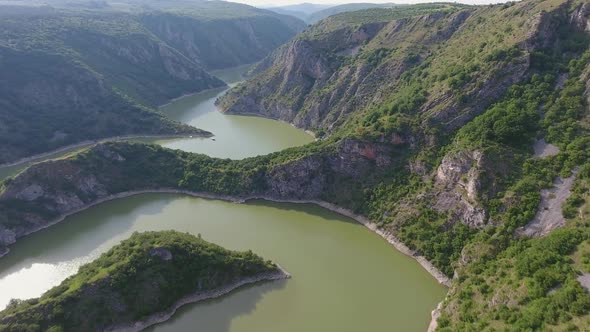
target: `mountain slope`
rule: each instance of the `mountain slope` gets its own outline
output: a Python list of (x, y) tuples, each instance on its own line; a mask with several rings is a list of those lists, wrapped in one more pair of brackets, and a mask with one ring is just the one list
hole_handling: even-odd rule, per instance
[[(426, 122), (428, 118), (445, 123), (450, 127), (458, 127), (480, 112), (511, 85), (523, 78), (529, 66), (529, 55), (553, 38), (551, 21), (541, 19), (542, 11), (559, 9), (545, 2), (537, 5), (527, 2), (510, 8), (494, 7), (466, 8), (450, 5), (425, 5), (409, 8), (375, 9), (337, 15), (321, 22), (269, 57), (256, 70), (257, 75), (246, 83), (233, 89), (218, 102), (222, 111), (238, 114), (255, 113), (292, 122), (301, 128), (329, 131), (339, 127), (351, 114), (375, 106), (399, 103), (402, 109), (418, 107)], [(277, 89), (263, 89), (264, 86), (277, 86)], [(391, 101), (396, 94), (400, 96), (398, 101)], [(428, 77), (419, 77), (420, 73), (427, 73)], [(504, 80), (492, 79), (504, 75)], [(348, 36), (344, 43), (341, 36)]]
[(256, 61), (296, 33), (303, 23), (294, 19), (243, 5), (215, 2), (190, 5), (194, 13), (186, 10), (179, 14), (180, 4), (165, 11), (140, 10), (136, 15), (110, 9), (85, 11), (75, 11), (42, 7), (39, 12), (31, 11), (20, 12), (12, 7), (0, 17), (0, 70), (3, 74), (0, 87), (0, 164), (7, 163), (26, 157), (84, 141), (116, 136), (135, 135), (199, 135), (207, 133), (167, 120), (153, 108), (180, 96), (222, 86), (223, 82), (207, 73), (208, 69), (228, 67)]
[[(291, 18), (287, 16), (271, 15), (264, 11), (248, 16), (225, 19), (207, 19), (184, 12), (180, 16), (174, 12), (157, 12), (147, 13), (141, 16), (141, 22), (154, 34), (181, 52), (190, 59), (194, 59), (208, 69), (218, 69), (256, 62), (264, 57), (270, 52), (287, 41), (304, 27), (303, 22)], [(234, 11), (237, 4), (233, 4), (228, 8), (219, 8), (220, 11)], [(204, 15), (199, 10), (196, 15)]]

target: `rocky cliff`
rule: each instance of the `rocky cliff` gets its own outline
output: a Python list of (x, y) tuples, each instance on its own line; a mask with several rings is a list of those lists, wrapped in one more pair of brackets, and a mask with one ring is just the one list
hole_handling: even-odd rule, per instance
[[(291, 122), (300, 127), (330, 132), (347, 121), (351, 116), (384, 104), (420, 116), (425, 123), (434, 122), (450, 129), (458, 128), (483, 111), (512, 85), (526, 78), (531, 69), (531, 54), (557, 38), (555, 34), (557, 23), (567, 17), (563, 7), (548, 6), (546, 2), (527, 2), (510, 7), (468, 8), (455, 6), (408, 11), (395, 7), (388, 10), (397, 14), (368, 16), (365, 11), (336, 15), (315, 25), (263, 61), (255, 71), (256, 75), (246, 83), (233, 89), (217, 102), (221, 111), (236, 114), (258, 114)], [(512, 17), (508, 29), (505, 24), (508, 17)], [(507, 31), (498, 31), (502, 25)], [(513, 15), (522, 12), (527, 15)]]
[[(242, 17), (217, 18), (209, 19), (203, 16), (203, 12), (196, 15), (180, 15), (168, 12), (157, 12), (147, 13), (141, 16), (140, 20), (151, 32), (183, 54), (208, 69), (219, 69), (257, 62), (266, 56), (274, 49), (286, 42), (305, 27), (304, 23), (288, 16), (284, 16), (261, 10), (257, 10), (253, 13)], [(233, 12), (241, 10), (238, 4), (232, 4), (232, 8), (224, 9)]]

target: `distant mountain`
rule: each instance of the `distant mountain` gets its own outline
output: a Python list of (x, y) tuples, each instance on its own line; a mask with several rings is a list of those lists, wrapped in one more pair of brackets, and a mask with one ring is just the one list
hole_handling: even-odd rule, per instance
[(381, 4), (369, 3), (350, 3), (331, 7), (320, 10), (313, 13), (308, 16), (305, 21), (312, 24), (330, 16), (341, 13), (360, 10), (372, 8), (390, 8), (396, 5), (392, 3)]
[(300, 4), (283, 6), (273, 7), (269, 7), (265, 9), (267, 9), (280, 14), (293, 16), (307, 22), (311, 15), (315, 13), (332, 7), (331, 5), (325, 5), (309, 3), (302, 3)]
[(319, 4), (309, 3), (303, 3), (299, 4), (291, 5), (276, 7), (271, 7), (267, 9), (273, 10), (279, 8), (285, 10), (296, 12), (300, 12), (306, 14), (306, 15), (310, 15), (321, 10), (323, 10), (332, 7), (332, 5)]
[(372, 8), (388, 8), (396, 5), (392, 3), (379, 4), (373, 3), (352, 3), (333, 6), (308, 3), (303, 3), (301, 4), (277, 7), (269, 7), (267, 9), (283, 15), (289, 15), (300, 19), (310, 24), (313, 24), (323, 19), (336, 14)]

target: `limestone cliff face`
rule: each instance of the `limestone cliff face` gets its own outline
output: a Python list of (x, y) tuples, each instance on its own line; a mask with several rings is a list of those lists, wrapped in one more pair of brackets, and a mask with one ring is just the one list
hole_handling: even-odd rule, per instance
[[(217, 103), (222, 111), (234, 114), (244, 114), (255, 113), (268, 117), (289, 121), (302, 128), (320, 128), (331, 129), (337, 127), (352, 113), (362, 109), (373, 103), (380, 103), (395, 89), (399, 77), (412, 66), (403, 55), (382, 60), (378, 58), (386, 55), (403, 42), (402, 48), (408, 51), (413, 40), (418, 38), (428, 47), (444, 41), (469, 15), (468, 11), (452, 15), (436, 14), (418, 18), (399, 19), (388, 22), (375, 22), (341, 28), (329, 32), (311, 36), (305, 33), (280, 49), (260, 64), (253, 72), (258, 74), (247, 83), (232, 90)], [(446, 31), (429, 31), (426, 26), (438, 23), (447, 25)], [(314, 29), (321, 29), (321, 24)]]
[(255, 62), (260, 60), (277, 47), (286, 42), (304, 27), (303, 22), (286, 16), (276, 15), (261, 15), (229, 19), (219, 19), (211, 20), (195, 17), (156, 12), (143, 15), (141, 19), (144, 25), (158, 37), (179, 51), (187, 57), (209, 69), (215, 69), (226, 68)]
[(578, 27), (578, 29), (590, 32), (590, 3), (585, 3), (570, 14), (570, 21)]
[[(371, 173), (385, 169), (392, 164), (392, 149), (384, 145), (350, 139), (346, 139), (331, 153), (312, 155), (281, 165), (275, 166), (267, 173), (265, 180), (267, 189), (258, 193), (263, 196), (286, 200), (330, 200), (337, 196), (346, 199), (352, 199), (343, 194), (348, 190), (342, 188), (344, 181), (357, 180), (363, 178), (368, 178)], [(351, 202), (340, 202), (345, 205)]]
[[(431, 72), (445, 72), (450, 67), (460, 68), (466, 64), (458, 60), (458, 50), (491, 33), (504, 23), (493, 23), (503, 19), (502, 9), (480, 9), (466, 9), (449, 13), (439, 13), (361, 24), (350, 24), (340, 28), (328, 29), (333, 23), (328, 19), (309, 29), (266, 59), (253, 71), (255, 75), (247, 82), (229, 91), (217, 104), (221, 111), (236, 114), (256, 114), (291, 122), (300, 128), (331, 130), (340, 126), (353, 114), (384, 103), (404, 89), (403, 75), (417, 68), (427, 68)], [(487, 57), (488, 64), (470, 65), (464, 68), (465, 75), (460, 78), (459, 88), (453, 88), (456, 78), (446, 82), (451, 88), (444, 85), (445, 73), (434, 82), (422, 81), (425, 100), (408, 111), (423, 117), (425, 122), (437, 123), (449, 130), (455, 130), (480, 114), (512, 85), (528, 77), (531, 69), (530, 54), (534, 51), (552, 45), (556, 37), (557, 25), (569, 17), (563, 6), (546, 11), (531, 4), (523, 5), (517, 10), (526, 11), (529, 18), (524, 20), (496, 52)], [(586, 5), (570, 16), (575, 24), (585, 24), (585, 18)], [(483, 52), (489, 41), (481, 42), (480, 49), (464, 50), (474, 54)], [(510, 51), (513, 58), (505, 61), (505, 55)]]
[(450, 211), (460, 221), (472, 227), (482, 227), (486, 225), (487, 221), (487, 215), (486, 210), (479, 206), (479, 201), (482, 189), (481, 176), (485, 168), (491, 168), (485, 163), (484, 154), (480, 151), (472, 151), (470, 152), (461, 152), (445, 156), (437, 170), (436, 175), (436, 184), (440, 189), (435, 195), (434, 200), (435, 204), (434, 207), (440, 211)]
[(128, 190), (140, 190), (153, 187), (147, 179), (132, 188), (118, 187), (118, 183), (123, 182), (123, 176), (115, 169), (121, 165), (127, 160), (122, 155), (104, 145), (100, 144), (92, 148), (93, 155), (103, 163), (101, 170), (110, 174), (96, 172), (84, 167), (83, 163), (70, 159), (45, 162), (31, 167), (14, 179), (4, 184), (4, 189), (0, 197), (0, 203), (3, 211), (0, 218), (0, 247), (5, 247), (15, 242), (16, 239), (48, 226), (57, 219), (64, 215), (70, 214), (107, 197)]

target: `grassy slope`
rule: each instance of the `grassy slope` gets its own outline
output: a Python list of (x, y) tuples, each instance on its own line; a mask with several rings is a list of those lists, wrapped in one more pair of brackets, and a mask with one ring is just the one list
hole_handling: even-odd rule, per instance
[[(70, 277), (38, 298), (14, 303), (0, 313), (0, 331), (44, 331), (51, 329), (58, 331), (75, 331), (104, 329), (109, 326), (130, 323), (167, 310), (182, 297), (197, 292), (204, 292), (221, 288), (246, 277), (250, 277), (279, 270), (275, 265), (250, 252), (231, 251), (188, 234), (171, 231), (155, 232), (135, 233), (129, 238), (102, 255), (94, 261), (81, 267), (78, 273)], [(170, 253), (170, 259), (165, 258)]]

